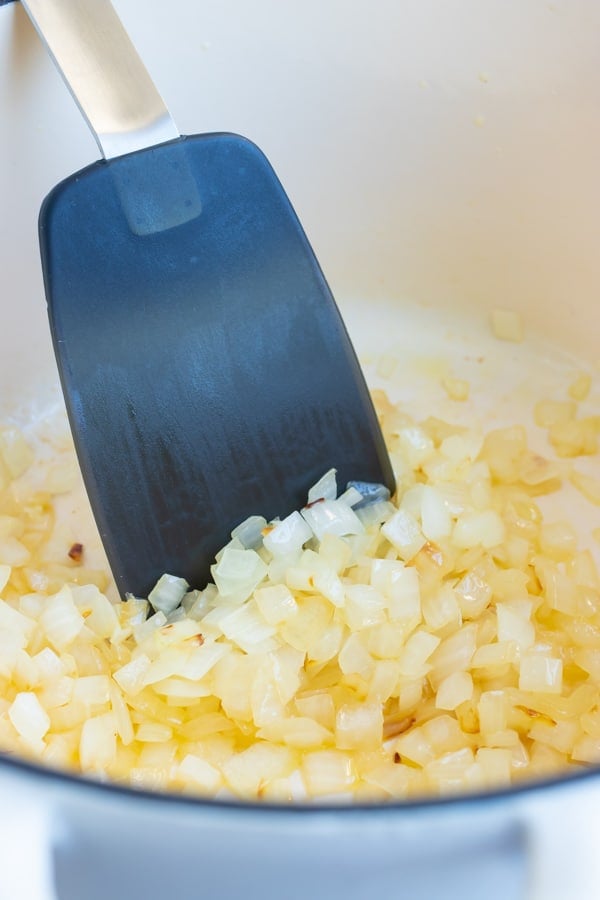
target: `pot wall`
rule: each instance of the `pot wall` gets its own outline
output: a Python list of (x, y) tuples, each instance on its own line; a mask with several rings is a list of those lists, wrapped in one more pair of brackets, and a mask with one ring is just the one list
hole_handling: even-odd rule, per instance
[[(288, 190), (348, 321), (359, 350), (372, 309), (382, 310), (382, 330), (406, 328), (405, 306), (416, 303), (433, 322), (466, 315), (481, 323), (494, 305), (519, 309), (530, 332), (592, 362), (597, 356), (600, 208), (597, 161), (600, 157), (599, 5), (581, 0), (452, 0), (381, 0), (376, 4), (330, 0), (168, 2), (114, 1), (183, 133), (229, 129), (249, 136), (265, 151)], [(18, 891), (35, 900), (131, 896), (132, 889), (147, 898), (237, 897), (243, 890), (260, 897), (341, 896), (350, 900), (392, 890), (399, 897), (595, 898), (599, 876), (592, 839), (600, 807), (595, 779), (491, 801), (361, 813), (345, 810), (297, 815), (166, 803), (87, 788), (2, 767), (0, 773), (5, 807), (15, 824), (3, 858), (5, 896), (18, 900)], [(43, 197), (56, 182), (99, 156), (94, 143), (20, 7), (13, 3), (0, 8), (0, 192), (3, 224), (0, 257), (4, 344), (0, 362), (0, 411), (43, 406), (56, 387), (37, 250), (36, 215)], [(15, 850), (26, 840), (36, 864), (23, 867)], [(43, 874), (56, 870), (56, 887)]]

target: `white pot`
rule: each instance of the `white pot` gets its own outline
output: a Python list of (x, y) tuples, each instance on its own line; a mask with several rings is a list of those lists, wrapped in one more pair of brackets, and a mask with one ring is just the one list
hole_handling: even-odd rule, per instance
[[(474, 408), (488, 422), (526, 420), (535, 397), (581, 365), (597, 360), (600, 208), (600, 85), (598, 55), (600, 8), (593, 0), (380, 0), (371, 4), (338, 0), (219, 2), (115, 0), (115, 4), (183, 133), (233, 131), (247, 135), (264, 150), (288, 190), (364, 359), (389, 352), (403, 361), (392, 393), (414, 404), (422, 394), (431, 412), (444, 412), (444, 397), (427, 393), (427, 372), (440, 360), (474, 384)], [(596, 898), (600, 893), (600, 868), (594, 843), (600, 820), (600, 781), (596, 775), (483, 797), (375, 808), (288, 810), (153, 797), (49, 774), (14, 761), (0, 761), (3, 818), (0, 845), (0, 900), (161, 898), (312, 897), (363, 898), (392, 893), (403, 898)], [(0, 375), (0, 415), (37, 416), (56, 395), (57, 379), (45, 313), (36, 230), (39, 205), (53, 184), (97, 158), (96, 145), (18, 4), (0, 6), (0, 196), (1, 200), (0, 279), (4, 305)], [(489, 312), (497, 306), (519, 310), (527, 332), (523, 345), (500, 344), (490, 337)]]

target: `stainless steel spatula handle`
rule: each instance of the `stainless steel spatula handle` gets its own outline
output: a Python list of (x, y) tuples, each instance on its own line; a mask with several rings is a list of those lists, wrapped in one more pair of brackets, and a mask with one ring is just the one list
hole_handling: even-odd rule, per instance
[(179, 131), (109, 0), (21, 0), (23, 5), (56, 64), (95, 137), (104, 158), (109, 159), (180, 137)]

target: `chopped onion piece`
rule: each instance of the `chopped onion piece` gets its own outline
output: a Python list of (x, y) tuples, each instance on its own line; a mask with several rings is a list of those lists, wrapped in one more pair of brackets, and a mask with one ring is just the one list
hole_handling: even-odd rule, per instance
[(186, 580), (166, 573), (161, 576), (148, 596), (149, 601), (155, 611), (160, 611), (168, 615), (172, 611), (179, 606), (184, 596), (189, 589), (189, 585)]
[(265, 576), (267, 571), (267, 566), (255, 551), (231, 548), (227, 548), (217, 563), (211, 567), (211, 573), (220, 595), (225, 598), (235, 598), (241, 602), (248, 598)]
[(26, 742), (35, 746), (47, 733), (51, 724), (50, 718), (40, 703), (39, 698), (32, 692), (22, 692), (17, 694), (8, 711), (8, 717), (17, 731)]
[(337, 496), (337, 490), (336, 469), (333, 468), (329, 470), (309, 489), (307, 501), (309, 505), (320, 500), (335, 500)]
[(364, 527), (354, 511), (342, 501), (325, 499), (321, 501), (317, 501), (311, 506), (303, 508), (301, 513), (305, 521), (318, 539), (322, 540), (327, 533), (339, 536), (359, 534), (363, 533)]
[(405, 510), (400, 508), (380, 529), (384, 535), (397, 550), (401, 558), (406, 561), (411, 560), (425, 544), (426, 540), (415, 517)]
[(440, 709), (449, 710), (453, 710), (471, 698), (473, 694), (473, 680), (471, 674), (467, 672), (454, 672), (445, 678), (439, 685), (436, 695), (436, 707)]
[(557, 694), (561, 692), (563, 668), (562, 660), (537, 654), (527, 654), (522, 657), (520, 665), (519, 686), (520, 690)]
[(313, 531), (298, 511), (294, 511), (265, 534), (263, 541), (265, 548), (275, 557), (288, 557), (299, 552), (307, 541), (313, 537)]
[(499, 308), (495, 308), (492, 312), (491, 317), (492, 329), (495, 336), (499, 339), (518, 343), (522, 342), (524, 335), (522, 318), (518, 313), (512, 310)]
[(353, 508), (364, 502), (364, 497), (354, 486), (350, 486), (339, 496), (338, 500)]
[(262, 540), (263, 530), (267, 524), (266, 520), (261, 516), (251, 516), (238, 525), (231, 533), (231, 538), (240, 542), (245, 549), (256, 549), (261, 546)]

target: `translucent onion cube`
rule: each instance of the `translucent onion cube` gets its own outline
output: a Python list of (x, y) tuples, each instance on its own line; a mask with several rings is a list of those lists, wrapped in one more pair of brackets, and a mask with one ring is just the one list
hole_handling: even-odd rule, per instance
[(426, 485), (423, 490), (421, 501), (421, 529), (426, 538), (432, 541), (438, 541), (449, 536), (452, 530), (452, 517), (442, 495), (433, 487)]
[(425, 665), (430, 656), (440, 644), (440, 638), (425, 631), (419, 630), (409, 637), (402, 651), (398, 660), (400, 672), (403, 675), (410, 678), (416, 678), (423, 674), (426, 670)]
[(189, 585), (185, 579), (181, 578), (166, 573), (161, 576), (148, 596), (148, 600), (155, 611), (160, 611), (167, 615), (179, 606), (184, 596), (189, 589)]
[(272, 665), (268, 659), (261, 663), (250, 687), (250, 702), (254, 724), (259, 728), (282, 719), (285, 715), (285, 704), (281, 697), (276, 681)]
[(303, 697), (296, 698), (295, 703), (296, 708), (300, 716), (309, 718), (316, 721), (328, 730), (334, 728), (336, 712), (333, 699), (329, 693), (323, 693), (319, 692)]
[(278, 625), (286, 621), (297, 613), (298, 605), (292, 593), (286, 585), (282, 584), (277, 584), (271, 586), (257, 589), (254, 595), (257, 605), (264, 619), (271, 625)]
[(312, 661), (319, 662), (327, 662), (337, 656), (341, 648), (344, 636), (344, 627), (339, 623), (333, 623), (324, 629), (324, 630), (315, 640), (310, 642), (307, 648), (307, 658)]
[(392, 797), (400, 799), (408, 796), (417, 772), (414, 767), (405, 765), (386, 762), (369, 769), (361, 774), (365, 782), (379, 788)]
[(441, 714), (430, 719), (421, 726), (422, 732), (425, 737), (435, 751), (436, 755), (460, 749), (464, 746), (465, 740), (464, 734), (457, 720), (452, 716), (445, 714)]
[(255, 605), (245, 604), (231, 611), (221, 622), (220, 626), (224, 635), (239, 646), (243, 651), (250, 652), (258, 648), (262, 643), (275, 635), (275, 627), (266, 622)]
[(231, 789), (237, 794), (243, 796), (258, 796), (263, 786), (272, 780), (289, 774), (293, 768), (294, 760), (293, 754), (288, 748), (263, 742), (258, 742), (239, 753), (230, 757), (222, 766), (223, 773)]
[(447, 583), (442, 585), (435, 593), (428, 594), (422, 602), (423, 616), (428, 628), (434, 631), (452, 625), (458, 628), (461, 623), (461, 613), (453, 586)]
[(363, 628), (381, 623), (386, 620), (385, 609), (385, 599), (381, 593), (369, 585), (356, 584), (347, 586), (345, 590), (345, 596), (346, 600), (344, 608), (346, 621), (352, 631), (357, 631)]
[(476, 650), (476, 639), (477, 629), (475, 625), (466, 625), (457, 632), (444, 639), (429, 659), (431, 670), (428, 675), (434, 689), (449, 675), (455, 672), (467, 670)]
[(336, 607), (340, 607), (344, 606), (345, 600), (345, 591), (341, 581), (336, 572), (328, 566), (322, 566), (312, 575), (313, 586), (319, 592)]
[[(326, 534), (320, 544), (318, 551), (318, 556), (329, 569), (334, 571), (337, 575), (341, 575), (350, 564), (351, 559), (353, 555), (353, 549), (351, 545), (351, 538)], [(369, 541), (368, 535), (362, 535), (353, 537), (356, 539)]]
[(526, 654), (521, 658), (519, 677), (519, 690), (543, 693), (560, 694), (562, 689), (563, 664), (561, 659), (537, 654)]
[(504, 730), (507, 726), (508, 704), (506, 693), (501, 690), (482, 691), (478, 705), (478, 711), (481, 734), (491, 734)]
[[(49, 681), (39, 690), (38, 695), (40, 701), (44, 708), (50, 712), (60, 707), (65, 707), (72, 702), (74, 691), (74, 687), (77, 679), (66, 676), (62, 676), (57, 678), (53, 678)], [(77, 703), (77, 708), (83, 710), (88, 714), (88, 710), (80, 700)]]
[(305, 658), (305, 654), (297, 649), (285, 645), (268, 655), (268, 662), (271, 667), (278, 693), (282, 702), (286, 704), (293, 699), (300, 687), (303, 675), (303, 670)]
[(331, 534), (339, 536), (360, 534), (364, 532), (364, 527), (357, 515), (347, 504), (339, 500), (329, 500), (325, 499), (301, 510), (301, 514), (316, 537), (320, 540), (327, 534)]
[(444, 753), (436, 759), (425, 766), (425, 774), (428, 780), (436, 784), (441, 788), (446, 787), (450, 789), (454, 788), (459, 790), (464, 787), (467, 772), (474, 762), (474, 754), (469, 746), (464, 748)]
[(320, 500), (335, 500), (337, 496), (336, 468), (331, 468), (309, 489), (308, 496), (308, 505)]
[(498, 786), (509, 785), (511, 781), (512, 751), (510, 749), (498, 748), (480, 748), (476, 754), (476, 761), (483, 771), (486, 782)]
[(595, 736), (584, 735), (575, 743), (570, 757), (575, 761), (596, 765), (600, 764), (600, 737)]
[(160, 743), (168, 741), (172, 738), (173, 732), (172, 728), (167, 723), (153, 722), (143, 722), (136, 728), (135, 737), (137, 741), (149, 743)]
[(207, 638), (201, 646), (192, 647), (191, 651), (188, 653), (182, 663), (179, 673), (181, 677), (197, 682), (204, 678), (206, 674), (210, 671), (221, 658), (229, 652), (231, 648), (227, 644), (208, 639)]
[(201, 757), (191, 754), (187, 754), (178, 766), (178, 777), (187, 785), (192, 785), (209, 793), (213, 793), (218, 789), (222, 782), (222, 778), (219, 770)]
[(306, 542), (313, 537), (313, 531), (298, 511), (294, 511), (265, 534), (263, 538), (263, 545), (274, 557), (287, 556), (298, 553)]
[(211, 567), (211, 574), (221, 596), (226, 598), (235, 596), (237, 600), (242, 601), (249, 597), (267, 573), (267, 566), (255, 551), (231, 548), (226, 548), (217, 563)]
[(379, 660), (375, 662), (372, 676), (369, 683), (369, 689), (367, 697), (367, 702), (385, 703), (392, 695), (398, 693), (398, 684), (400, 677), (400, 671), (399, 666), (396, 660)]
[(73, 642), (79, 634), (84, 624), (84, 619), (74, 603), (72, 593), (69, 587), (65, 586), (55, 595), (48, 597), (43, 611), (40, 616), (40, 622), (51, 644), (60, 652), (66, 650)]
[(488, 509), (480, 512), (465, 512), (457, 520), (452, 536), (453, 543), (459, 548), (468, 549), (479, 546), (486, 548), (493, 548), (502, 543), (505, 537), (505, 525), (499, 514), (494, 509)]
[(393, 746), (395, 752), (399, 754), (401, 758), (405, 758), (418, 765), (423, 766), (433, 761), (436, 757), (436, 753), (431, 744), (423, 732), (422, 727), (416, 727), (407, 732), (396, 740)]
[(578, 608), (578, 590), (574, 580), (567, 575), (559, 565), (545, 557), (537, 557), (534, 561), (535, 572), (543, 587), (545, 599), (550, 607), (570, 616), (576, 616)]
[(140, 654), (132, 659), (127, 663), (113, 672), (113, 678), (122, 690), (127, 694), (134, 696), (141, 691), (145, 684), (145, 678), (151, 666), (151, 661), (149, 657), (144, 654)]
[(453, 710), (471, 698), (473, 694), (473, 679), (469, 672), (455, 672), (446, 677), (439, 685), (437, 691), (435, 704), (437, 708), (447, 710)]
[(110, 695), (111, 707), (114, 717), (116, 731), (120, 738), (123, 745), (127, 746), (133, 742), (134, 738), (134, 731), (129, 708), (125, 702), (120, 691), (115, 683), (111, 681), (110, 690)]
[(32, 659), (37, 668), (39, 681), (47, 684), (65, 674), (66, 670), (66, 666), (58, 655), (50, 648), (46, 647), (32, 657)]
[[(340, 496), (338, 499), (342, 502), (351, 507), (355, 507), (365, 503), (365, 499), (359, 490), (354, 485), (350, 485)], [(385, 489), (388, 497), (390, 492)]]
[(35, 621), (17, 610), (3, 600), (0, 600), (0, 629), (6, 632), (11, 632), (22, 637), (27, 640), (30, 639), (34, 632), (36, 627)]
[(426, 538), (422, 532), (417, 519), (404, 509), (399, 509), (381, 528), (382, 533), (396, 549), (401, 559), (407, 561), (413, 558), (426, 543)]
[(509, 606), (499, 602), (496, 606), (497, 620), (497, 628), (498, 640), (501, 642), (508, 641), (512, 641), (516, 642), (521, 652), (526, 650), (533, 645), (535, 638), (535, 628), (532, 622)]
[(576, 532), (571, 524), (564, 522), (552, 522), (550, 523), (542, 523), (539, 534), (540, 547), (543, 553), (555, 560), (562, 561), (570, 559), (576, 553), (578, 540)]
[(110, 680), (108, 675), (91, 675), (89, 676), (81, 676), (75, 680), (72, 698), (83, 703), (90, 708), (106, 705), (109, 701), (110, 695)]
[(245, 655), (239, 651), (233, 651), (218, 662), (213, 671), (213, 689), (215, 696), (220, 699), (225, 713), (228, 717), (247, 722), (252, 720), (252, 712), (250, 692), (256, 672), (257, 663), (254, 657)]
[(461, 612), (464, 618), (469, 619), (476, 619), (490, 603), (492, 595), (492, 590), (490, 585), (476, 569), (469, 572), (459, 581), (455, 587), (455, 592)]
[(408, 425), (397, 430), (397, 444), (400, 451), (405, 459), (414, 470), (428, 461), (435, 453), (435, 448), (432, 440), (427, 434), (424, 429), (417, 425)]
[(83, 585), (72, 587), (73, 599), (77, 607), (85, 616), (86, 626), (94, 632), (98, 637), (110, 639), (119, 630), (118, 607), (107, 599), (95, 585)]
[(501, 641), (494, 643), (484, 644), (477, 649), (473, 655), (471, 662), (471, 669), (488, 669), (493, 670), (511, 664), (516, 663), (518, 658), (518, 648), (515, 641)]
[(359, 703), (342, 705), (337, 712), (335, 731), (337, 747), (341, 749), (373, 750), (381, 746), (383, 727), (383, 716), (380, 704)]
[(8, 710), (8, 717), (16, 730), (26, 742), (35, 746), (43, 739), (50, 727), (51, 721), (47, 713), (40, 703), (37, 696), (32, 692), (20, 692), (16, 696)]
[(249, 517), (237, 526), (231, 533), (231, 538), (239, 540), (245, 549), (256, 549), (262, 544), (263, 538), (263, 531), (267, 525), (266, 519), (261, 516), (254, 515)]
[(414, 621), (415, 626), (421, 621), (421, 601), (419, 577), (417, 570), (413, 567), (407, 567), (400, 561), (380, 559), (374, 559), (371, 564), (371, 572), (370, 579), (371, 585), (387, 597), (389, 614), (392, 621)]
[(531, 739), (548, 745), (562, 753), (570, 753), (571, 749), (580, 737), (582, 733), (581, 723), (578, 720), (560, 721), (556, 723), (551, 723), (541, 719), (534, 722), (528, 735)]
[(340, 651), (338, 661), (341, 671), (345, 674), (359, 674), (367, 678), (372, 670), (374, 661), (362, 640), (359, 634), (354, 633), (349, 636)]
[(286, 718), (279, 718), (262, 726), (257, 735), (261, 739), (285, 744), (290, 747), (301, 749), (316, 748), (331, 742), (333, 737), (332, 732), (314, 720), (306, 717), (290, 717)]
[(168, 702), (173, 705), (185, 706), (189, 705), (188, 701), (211, 695), (211, 691), (207, 684), (203, 681), (192, 681), (186, 678), (175, 676), (171, 676), (160, 681), (153, 683), (152, 687), (154, 692), (159, 695), (169, 698)]
[(92, 771), (105, 769), (115, 762), (116, 754), (116, 739), (117, 731), (114, 713), (107, 713), (103, 715), (88, 719), (84, 722), (81, 731), (79, 750), (80, 761), (83, 769)]
[[(453, 434), (444, 438), (440, 445), (440, 452), (447, 459), (457, 464), (473, 464), (481, 451), (483, 443), (483, 436), (477, 431), (472, 430), (458, 434)], [(461, 484), (458, 480), (455, 484), (451, 483), (440, 487), (442, 491), (454, 488), (460, 494)], [(477, 472), (480, 477), (485, 476), (485, 470), (471, 469), (470, 474), (470, 480)]]
[(298, 614), (291, 618), (281, 626), (280, 633), (281, 638), (297, 650), (306, 651), (318, 641), (327, 627), (331, 622), (333, 614), (333, 608), (328, 600), (317, 595), (298, 598)]
[(167, 624), (167, 618), (163, 611), (158, 611), (153, 615), (141, 622), (135, 624), (133, 628), (133, 633), (135, 640), (138, 645), (142, 644), (151, 637), (153, 633)]
[(301, 769), (308, 794), (318, 796), (343, 792), (352, 786), (355, 780), (351, 759), (347, 754), (337, 750), (322, 750), (306, 754), (303, 759)]

